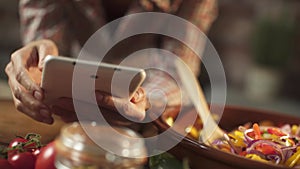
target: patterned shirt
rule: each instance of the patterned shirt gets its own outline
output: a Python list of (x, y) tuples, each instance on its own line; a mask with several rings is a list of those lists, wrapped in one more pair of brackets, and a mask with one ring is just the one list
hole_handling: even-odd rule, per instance
[[(47, 38), (53, 40), (57, 45), (61, 55), (69, 56), (76, 55), (76, 46), (80, 48), (94, 32), (116, 17), (111, 18), (109, 14), (114, 14), (113, 11), (122, 11), (122, 8), (116, 4), (108, 9), (109, 3), (116, 1), (123, 2), (129, 2), (130, 5), (125, 5), (124, 15), (142, 12), (148, 12), (152, 11), (169, 13), (183, 18), (189, 21), (195, 25), (206, 34), (217, 15), (217, 0), (113, 0), (24, 0), (20, 0), (19, 8), (22, 38), (24, 44), (34, 40)], [(173, 39), (166, 37), (159, 37), (152, 35), (146, 35), (142, 37), (138, 36), (127, 40), (123, 43), (117, 45), (115, 50), (108, 54), (107, 62), (116, 62), (116, 56), (127, 55), (135, 51), (148, 47), (158, 47), (172, 52), (186, 62), (193, 72), (198, 76), (200, 65), (200, 59), (188, 47)], [(173, 79), (170, 75), (157, 71), (153, 71), (148, 74), (148, 78), (144, 84), (144, 86), (149, 93), (152, 90), (158, 89), (163, 91), (167, 97), (169, 105), (176, 105), (180, 104), (181, 93)], [(158, 64), (170, 71), (175, 68), (169, 66), (170, 60), (157, 56), (152, 56), (151, 63), (154, 66)], [(120, 23), (119, 28), (130, 28), (130, 23)], [(193, 32), (187, 32), (186, 35), (189, 38), (193, 38)], [(131, 50), (125, 44), (134, 44)], [(122, 50), (122, 53), (117, 53)]]

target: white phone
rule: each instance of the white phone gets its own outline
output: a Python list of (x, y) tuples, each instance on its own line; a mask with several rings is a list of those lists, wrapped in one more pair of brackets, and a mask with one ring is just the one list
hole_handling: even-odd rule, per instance
[(53, 103), (56, 99), (64, 97), (76, 99), (89, 102), (93, 98), (95, 91), (102, 91), (117, 97), (131, 99), (136, 91), (142, 84), (146, 77), (146, 73), (143, 69), (104, 63), (97, 63), (65, 57), (48, 55), (45, 59), (45, 63), (43, 69), (41, 86), (45, 92), (45, 102), (49, 104)]

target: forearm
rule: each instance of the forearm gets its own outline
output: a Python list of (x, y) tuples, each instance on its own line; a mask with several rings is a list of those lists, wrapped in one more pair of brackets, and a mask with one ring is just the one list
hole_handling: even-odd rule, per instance
[(43, 39), (49, 39), (55, 42), (57, 45), (61, 54), (65, 54), (69, 53), (70, 49), (70, 41), (71, 37), (69, 32), (68, 34), (68, 27), (67, 22), (64, 17), (62, 8), (57, 1), (49, 0), (42, 0), (44, 1), (36, 0), (20, 0), (19, 4), (19, 8), (21, 32), (22, 41), (24, 45), (32, 41)]
[[(173, 105), (188, 104), (188, 100), (185, 92), (180, 90), (180, 80), (176, 72), (177, 70), (175, 66), (174, 59), (167, 59), (163, 56), (159, 55), (156, 59), (152, 59), (152, 65), (155, 66), (160, 65), (163, 69), (169, 73), (174, 72), (171, 78), (167, 73), (152, 73), (152, 78), (149, 79), (148, 84), (144, 84), (147, 91), (152, 91), (157, 88), (160, 88), (165, 94), (165, 98), (167, 98), (167, 105)], [(203, 33), (201, 36), (194, 31), (196, 29), (189, 29), (188, 24), (185, 30), (185, 34), (184, 41), (192, 46), (196, 51), (191, 50), (187, 45), (175, 39), (168, 37), (163, 37), (162, 46), (163, 49), (173, 53), (176, 57), (177, 56), (186, 63), (194, 74), (198, 76), (200, 72), (200, 68), (201, 60), (200, 61), (201, 54), (207, 39)], [(189, 22), (193, 24), (201, 31), (198, 32), (207, 33), (216, 16), (216, 1), (212, 0), (187, 0), (183, 1), (181, 6), (177, 12), (176, 15), (185, 19)], [(176, 30), (172, 25), (166, 29)]]
[[(208, 39), (207, 39), (206, 35), (210, 28), (217, 15), (217, 0), (185, 0), (182, 4), (176, 14), (180, 17), (184, 19), (191, 24), (192, 24), (198, 29), (196, 32), (194, 28), (191, 28), (189, 24), (185, 25), (186, 26), (185, 30), (177, 30), (180, 31), (184, 31), (185, 37), (184, 36), (185, 45), (184, 43), (169, 37), (164, 37), (163, 39), (162, 48), (172, 52), (181, 58), (190, 68), (197, 77), (200, 72), (200, 66), (201, 62), (200, 58), (204, 48), (205, 44)], [(169, 29), (174, 29), (173, 27)], [(191, 46), (186, 46), (189, 44)]]

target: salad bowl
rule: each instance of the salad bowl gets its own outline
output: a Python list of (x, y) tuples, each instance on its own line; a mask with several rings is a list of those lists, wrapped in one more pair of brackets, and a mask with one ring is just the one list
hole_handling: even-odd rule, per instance
[[(275, 169), (290, 168), (280, 164), (275, 164), (257, 161), (238, 155), (228, 152), (226, 152), (208, 145), (201, 142), (187, 134), (187, 126), (196, 125), (194, 124), (187, 124), (186, 119), (190, 118), (197, 114), (194, 108), (190, 107), (191, 108), (185, 108), (184, 115), (181, 115), (179, 120), (177, 116), (179, 111), (179, 108), (166, 109), (162, 116), (156, 120), (154, 122), (161, 132), (166, 132), (168, 135), (168, 139), (160, 140), (160, 143), (167, 144), (171, 141), (178, 140), (184, 136), (184, 138), (175, 146), (168, 151), (179, 159), (187, 159), (191, 168), (193, 169), (208, 168), (233, 169), (241, 169), (246, 168), (250, 169), (254, 168)], [(223, 113), (219, 120), (219, 126), (227, 132), (237, 129), (240, 126), (250, 122), (250, 123), (271, 122), (275, 124), (299, 124), (300, 120), (300, 117), (290, 115), (277, 112), (256, 109), (236, 106), (226, 106)], [(174, 119), (178, 124), (175, 126), (170, 127), (170, 118)]]

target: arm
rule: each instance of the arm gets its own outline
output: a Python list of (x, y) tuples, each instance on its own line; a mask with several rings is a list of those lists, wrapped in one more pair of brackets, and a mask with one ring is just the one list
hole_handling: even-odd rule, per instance
[(64, 9), (59, 1), (51, 0), (42, 0), (44, 1), (36, 0), (20, 0), (19, 5), (19, 10), (21, 26), (21, 32), (22, 40), (24, 45), (29, 43), (29, 42), (41, 39), (49, 39), (55, 42), (58, 47), (61, 54), (70, 54), (70, 48), (72, 37), (69, 29), (68, 22), (64, 13)]
[[(207, 33), (211, 25), (215, 19), (217, 14), (217, 0), (185, 0), (181, 2), (175, 0), (172, 2), (176, 5), (169, 4), (169, 8), (166, 8), (164, 4), (157, 1), (140, 0), (144, 2), (148, 2), (148, 5), (143, 7), (147, 10), (153, 10), (154, 6), (158, 7), (162, 11), (168, 12), (172, 12), (176, 15), (185, 19), (190, 22), (196, 26), (205, 33)], [(152, 75), (147, 84), (146, 82), (144, 88), (145, 86), (146, 91), (150, 91), (154, 89), (162, 89), (167, 97), (167, 105), (181, 105), (180, 96), (186, 97), (184, 93), (181, 94), (179, 89), (170, 76), (164, 73), (158, 72), (151, 72)], [(200, 66), (201, 62), (199, 57), (195, 53), (186, 46), (180, 42), (176, 40), (172, 39), (168, 37), (163, 37), (162, 42), (162, 48), (175, 54), (181, 58), (191, 69), (194, 72), (195, 76), (198, 76), (200, 72)], [(171, 66), (170, 60), (166, 59), (162, 59), (163, 56), (156, 56), (156, 59), (152, 59), (154, 66), (159, 64), (163, 66), (165, 70), (172, 72), (176, 72), (176, 68)], [(193, 42), (195, 35), (190, 31), (185, 31), (186, 41), (190, 41)], [(170, 28), (173, 31), (172, 24), (166, 29)], [(152, 3), (156, 2), (156, 4)]]
[(41, 81), (42, 67), (43, 67), (44, 57), (41, 57), (50, 54), (57, 55), (58, 51), (56, 45), (52, 41), (48, 40), (40, 40), (29, 43), (22, 48), (14, 52), (11, 56), (11, 61), (7, 65), (5, 70), (8, 77), (8, 82), (10, 86), (15, 106), (20, 111), (38, 121), (50, 124), (53, 123), (53, 119), (50, 113), (49, 107), (42, 102), (44, 95), (42, 90), (39, 85)]
[[(61, 53), (69, 53), (70, 46), (73, 39), (70, 38), (71, 35), (79, 35), (75, 38), (78, 40), (84, 40), (84, 37), (77, 34), (79, 29), (72, 32), (69, 29), (69, 20), (66, 20), (62, 7), (59, 2), (65, 2), (65, 1), (44, 0), (46, 1), (33, 0), (20, 0), (20, 14), (22, 29), (24, 46), (16, 51), (11, 56), (11, 62), (7, 65), (6, 70), (9, 80), (9, 84), (12, 91), (16, 108), (27, 115), (36, 120), (49, 124), (53, 123), (52, 113), (59, 115), (66, 121), (72, 121), (76, 120), (76, 115), (73, 106), (72, 99), (68, 98), (58, 100), (57, 106), (50, 107), (44, 104), (43, 101), (44, 94), (39, 85), (41, 80), (44, 58), (48, 55), (58, 55), (58, 46)], [(97, 100), (100, 106), (110, 109), (114, 109), (114, 107), (119, 107), (124, 110), (122, 113), (137, 119), (143, 119), (145, 114), (145, 99), (143, 90), (141, 88), (135, 95), (131, 102), (129, 102), (123, 99), (116, 98), (106, 95), (102, 98), (100, 93)], [(78, 19), (75, 15), (69, 15), (68, 18), (71, 17)], [(75, 24), (73, 19), (71, 23)]]
[(61, 29), (66, 25), (59, 18), (62, 14), (58, 5), (51, 1), (27, 0), (20, 0), (20, 16), (24, 47), (21, 48), (12, 53), (10, 62), (7, 65), (5, 71), (8, 76), (8, 80), (12, 93), (14, 102), (17, 109), (27, 115), (38, 121), (50, 124), (54, 122), (48, 106), (43, 103), (44, 92), (40, 87), (41, 77), (45, 56), (50, 55), (58, 55), (58, 49), (56, 44), (52, 41), (47, 39), (53, 39), (58, 43), (62, 43), (62, 39), (64, 39), (65, 35)]
[[(217, 0), (184, 0), (176, 13), (176, 15), (185, 19), (193, 24), (204, 33), (206, 34), (209, 30), (211, 26), (217, 15)], [(182, 43), (170, 38), (166, 37), (163, 41), (162, 47), (167, 50), (172, 52), (181, 58), (190, 68), (197, 78), (198, 74), (199, 76), (201, 62), (200, 58), (198, 58), (202, 56), (197, 56), (194, 52)], [(187, 28), (186, 35), (186, 41), (194, 42), (196, 38), (194, 33)], [(170, 92), (169, 94), (172, 99), (172, 104), (178, 104), (178, 100), (179, 92)], [(185, 97), (185, 94), (182, 95)], [(196, 44), (199, 45), (201, 44)], [(173, 91), (175, 90), (170, 90)]]
[[(211, 26), (217, 15), (217, 0), (184, 0), (181, 6), (175, 14), (178, 16), (183, 18), (195, 25), (195, 26), (205, 34), (207, 34)], [(191, 69), (197, 77), (198, 73), (199, 75), (200, 61), (199, 57), (194, 54), (192, 50), (191, 50), (186, 46), (179, 42), (174, 40), (167, 37), (163, 41), (163, 48), (173, 52), (179, 56), (185, 61), (187, 65), (189, 65)], [(193, 31), (185, 31), (186, 41), (190, 41), (192, 42), (196, 40), (195, 35)]]

